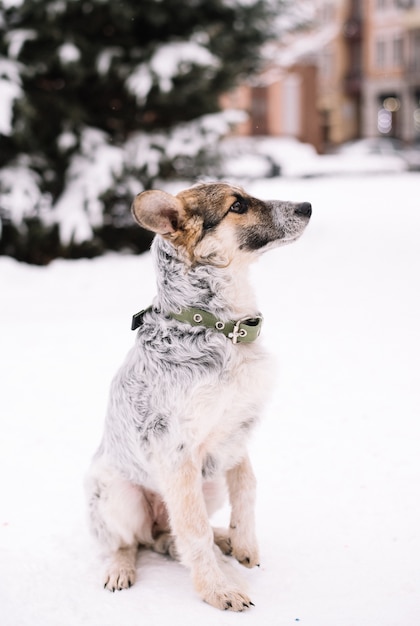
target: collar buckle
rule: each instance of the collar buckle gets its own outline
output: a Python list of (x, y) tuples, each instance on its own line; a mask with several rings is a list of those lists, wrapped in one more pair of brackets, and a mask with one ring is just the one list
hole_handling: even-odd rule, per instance
[[(248, 341), (252, 341), (257, 338), (260, 333), (260, 331), (263, 319), (262, 315), (258, 315), (252, 318), (246, 317), (242, 318), (236, 321), (231, 332), (227, 335), (229, 339), (231, 339), (233, 344), (235, 344)], [(253, 332), (254, 330), (252, 339), (247, 339), (248, 333), (252, 328)]]

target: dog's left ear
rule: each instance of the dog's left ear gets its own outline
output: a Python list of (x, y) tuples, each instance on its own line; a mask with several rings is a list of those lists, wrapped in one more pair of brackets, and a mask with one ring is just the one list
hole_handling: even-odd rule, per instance
[(156, 190), (148, 190), (137, 195), (134, 200), (131, 209), (134, 218), (140, 226), (163, 236), (169, 236), (179, 230), (181, 219), (182, 209), (182, 205), (181, 201), (167, 192)]

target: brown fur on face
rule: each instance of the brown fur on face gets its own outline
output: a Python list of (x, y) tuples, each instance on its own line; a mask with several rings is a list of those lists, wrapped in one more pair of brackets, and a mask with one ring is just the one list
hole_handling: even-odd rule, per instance
[(303, 218), (293, 215), (296, 203), (262, 201), (250, 196), (242, 188), (223, 183), (207, 183), (196, 185), (173, 196), (163, 191), (147, 191), (140, 194), (135, 198), (132, 208), (133, 216), (140, 225), (161, 235), (169, 240), (182, 252), (191, 264), (202, 263), (224, 266), (230, 263), (234, 255), (242, 252), (248, 256), (271, 243), (293, 240), (294, 232), (302, 230), (300, 223)]

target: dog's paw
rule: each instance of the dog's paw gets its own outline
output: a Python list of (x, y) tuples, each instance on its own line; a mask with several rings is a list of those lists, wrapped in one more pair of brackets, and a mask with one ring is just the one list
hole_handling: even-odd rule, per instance
[(176, 546), (175, 537), (168, 532), (164, 532), (157, 537), (152, 546), (153, 550), (161, 554), (168, 555), (175, 560), (179, 560), (179, 555)]
[(259, 565), (260, 563), (258, 546), (255, 537), (251, 537), (247, 539), (240, 537), (238, 532), (234, 529), (227, 530), (220, 528), (214, 528), (213, 530), (215, 543), (220, 549), (224, 555), (232, 556), (240, 563), (246, 567), (251, 568)]
[(260, 565), (260, 560), (258, 547), (255, 541), (242, 543), (234, 535), (231, 539), (231, 546), (232, 544), (231, 554), (239, 563), (248, 568), (252, 568)]
[(112, 592), (116, 590), (128, 589), (133, 585), (136, 579), (136, 570), (133, 568), (110, 568), (106, 575), (104, 584), (104, 588)]
[(214, 589), (202, 594), (203, 599), (209, 604), (221, 610), (228, 610), (237, 612), (241, 612), (249, 609), (253, 604), (248, 596), (235, 587), (230, 588)]
[(232, 554), (232, 545), (228, 530), (220, 528), (213, 528), (214, 537), (214, 541), (224, 555), (229, 556)]

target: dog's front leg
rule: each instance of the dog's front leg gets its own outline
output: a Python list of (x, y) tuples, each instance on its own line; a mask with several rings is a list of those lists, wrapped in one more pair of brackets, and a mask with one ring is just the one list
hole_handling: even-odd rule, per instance
[(227, 472), (227, 481), (231, 506), (231, 515), (229, 533), (229, 537), (232, 549), (231, 554), (243, 565), (250, 568), (259, 565), (259, 554), (255, 531), (255, 518), (254, 514), (256, 487), (256, 479), (248, 456), (245, 456), (239, 464)]
[(190, 568), (195, 588), (199, 594), (205, 601), (219, 609), (238, 611), (242, 611), (248, 608), (252, 604), (249, 598), (239, 587), (228, 580), (218, 565), (214, 543), (213, 532), (209, 522), (202, 490), (201, 463), (188, 460), (175, 470), (171, 468), (163, 471), (161, 465), (162, 489), (169, 514), (172, 530), (176, 538), (177, 547), (182, 561)]

